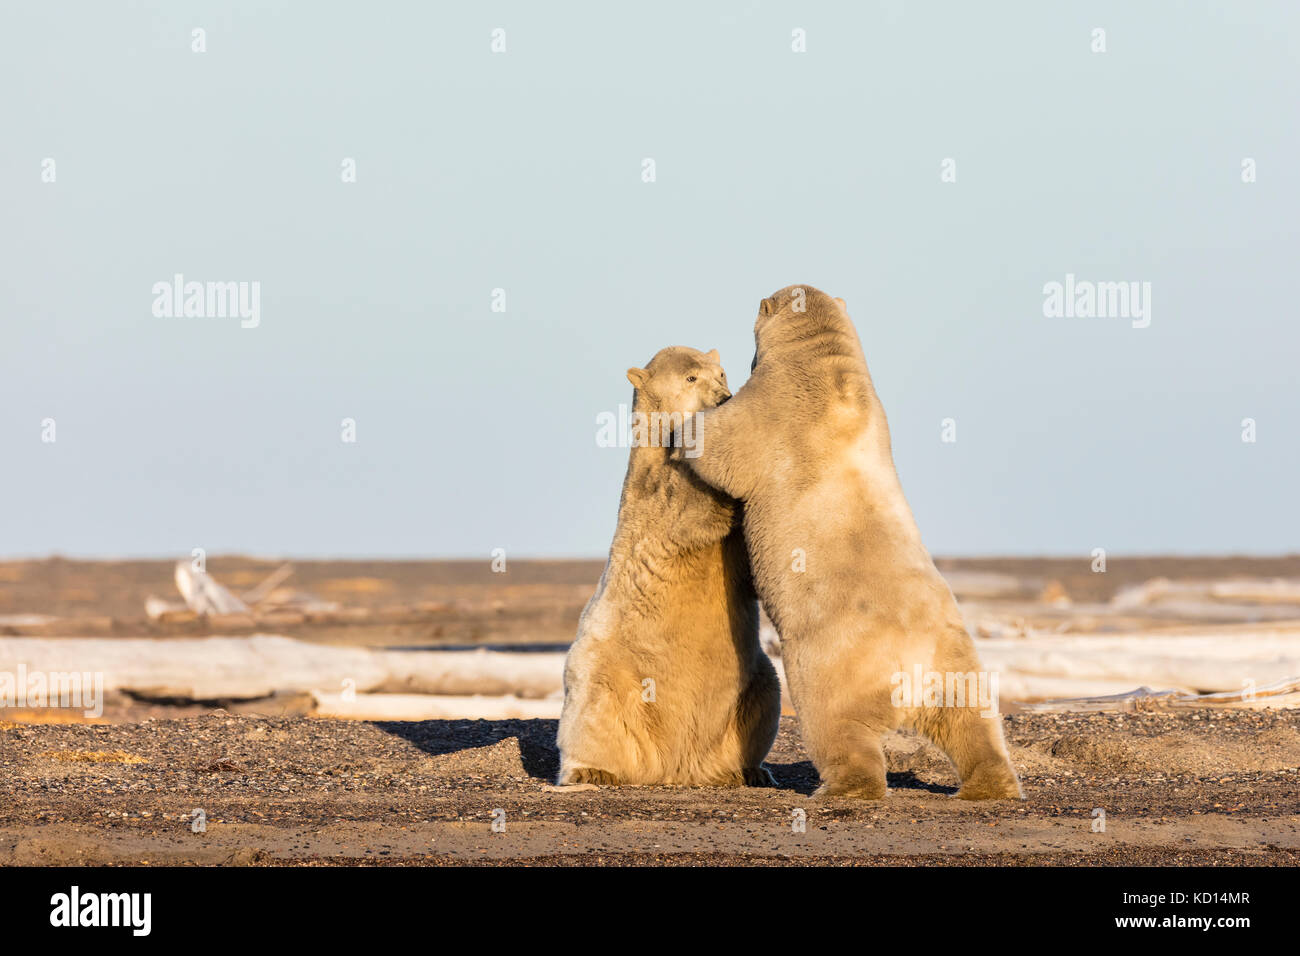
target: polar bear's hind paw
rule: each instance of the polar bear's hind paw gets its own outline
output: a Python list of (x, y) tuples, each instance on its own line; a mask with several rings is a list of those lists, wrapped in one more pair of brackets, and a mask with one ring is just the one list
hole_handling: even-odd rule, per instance
[(561, 782), (563, 784), (590, 784), (606, 786), (618, 786), (620, 782), (617, 776), (610, 772), (594, 768), (584, 767), (578, 767), (569, 772)]

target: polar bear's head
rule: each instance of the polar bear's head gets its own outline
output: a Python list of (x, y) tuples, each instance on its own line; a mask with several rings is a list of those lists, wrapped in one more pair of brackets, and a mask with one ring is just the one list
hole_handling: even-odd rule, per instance
[(689, 414), (702, 409), (715, 407), (731, 397), (717, 351), (702, 352), (686, 347), (669, 347), (658, 352), (644, 368), (628, 368), (627, 378), (635, 387), (633, 407), (637, 410)]
[(804, 345), (814, 344), (824, 332), (836, 333), (849, 327), (846, 304), (843, 299), (834, 297), (808, 285), (796, 285), (784, 288), (761, 301), (754, 327), (756, 351), (751, 370), (757, 366), (762, 353), (785, 343)]

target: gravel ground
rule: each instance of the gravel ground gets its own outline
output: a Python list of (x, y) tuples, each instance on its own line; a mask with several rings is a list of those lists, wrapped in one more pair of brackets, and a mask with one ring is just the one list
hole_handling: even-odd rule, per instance
[[(825, 865), (1165, 865), (1300, 864), (1300, 711), (1200, 711), (1174, 714), (1017, 714), (1003, 719), (1028, 800), (975, 804), (954, 799), (956, 778), (940, 754), (919, 738), (893, 734), (887, 741), (892, 793), (880, 802), (813, 799), (816, 775), (799, 740), (796, 719), (786, 718), (769, 760), (777, 789), (620, 788), (556, 792), (545, 788), (556, 769), (555, 721), (446, 721), (383, 723), (224, 714), (110, 725), (0, 725), (0, 864), (206, 864)], [(206, 831), (193, 833), (194, 810), (202, 810)], [(791, 826), (800, 809), (807, 819), (804, 833)], [(1104, 811), (1105, 832), (1094, 832), (1097, 809)]]

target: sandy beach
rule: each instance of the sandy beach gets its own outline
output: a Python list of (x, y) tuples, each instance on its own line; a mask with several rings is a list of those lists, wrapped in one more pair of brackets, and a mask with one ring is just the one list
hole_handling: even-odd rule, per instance
[[(779, 789), (630, 788), (557, 793), (546, 788), (557, 764), (552, 721), (367, 722), (215, 715), (114, 725), (7, 725), (0, 729), (0, 865), (131, 865), (210, 864), (286, 865), (377, 864), (950, 865), (1001, 864), (1142, 865), (1297, 865), (1300, 861), (1300, 718), (1295, 711), (1169, 714), (1007, 716), (1006, 731), (1027, 797), (1024, 802), (969, 803), (954, 798), (956, 778), (941, 756), (919, 739), (896, 736), (888, 741), (891, 793), (883, 802), (813, 799), (816, 776), (788, 717), (769, 760)], [(196, 808), (204, 811), (206, 832), (193, 832)], [(1094, 832), (1095, 809), (1105, 810), (1105, 832)], [(791, 827), (797, 809), (806, 815), (805, 833)]]

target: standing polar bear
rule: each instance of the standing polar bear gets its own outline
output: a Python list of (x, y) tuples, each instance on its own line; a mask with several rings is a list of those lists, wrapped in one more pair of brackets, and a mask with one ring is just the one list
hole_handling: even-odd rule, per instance
[(780, 711), (780, 688), (774, 667), (759, 645), (757, 603), (735, 500), (701, 482), (682, 462), (672, 460), (672, 429), (683, 443), (694, 433), (688, 417), (731, 397), (716, 353), (676, 347), (661, 350), (644, 369), (627, 370), (633, 386), (633, 443), (610, 555), (596, 592), (585, 608), (565, 665), (563, 706), (558, 735), (561, 762), (558, 784), (772, 785), (774, 781), (762, 763), (777, 733)]
[[(894, 468), (887, 423), (844, 303), (808, 286), (791, 286), (762, 301), (755, 327), (756, 350), (752, 376), (731, 401), (696, 416), (698, 455), (684, 460), (706, 481), (744, 503), (743, 520), (758, 594), (781, 636), (783, 660), (805, 743), (822, 779), (821, 794), (876, 799), (886, 796), (886, 766), (880, 737), (901, 725), (924, 732), (949, 756), (961, 778), (959, 796), (968, 799), (1022, 798), (1004, 743), (1000, 718), (967, 697), (981, 666), (952, 594), (924, 546)], [(915, 692), (898, 695), (899, 679), (935, 675), (960, 701)]]

